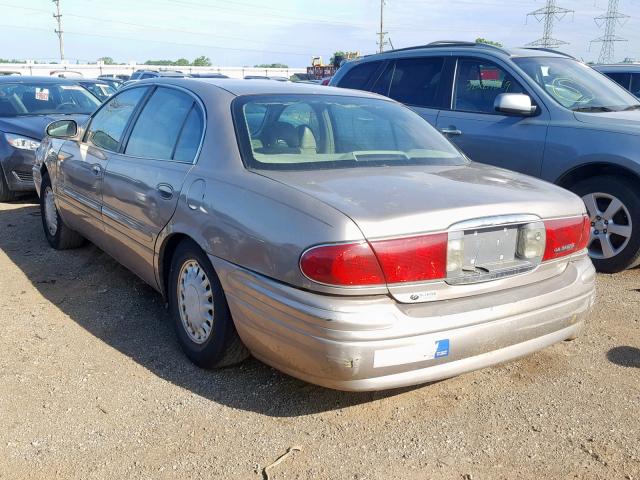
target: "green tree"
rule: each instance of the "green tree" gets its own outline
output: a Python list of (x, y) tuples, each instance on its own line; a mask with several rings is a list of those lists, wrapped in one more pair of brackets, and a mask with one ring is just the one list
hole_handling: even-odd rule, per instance
[(491, 45), (498, 47), (503, 47), (503, 45), (501, 43), (490, 40), (483, 38), (477, 38), (475, 41), (475, 43), (481, 43)]
[(279, 63), (273, 63), (271, 64), (262, 64), (254, 65), (254, 68), (289, 68), (287, 64)]
[(97, 59), (98, 62), (103, 62), (104, 65), (114, 65), (115, 63), (112, 57), (105, 56)]
[(211, 61), (208, 57), (204, 56), (200, 56), (195, 59), (194, 60), (192, 64), (194, 66), (206, 66), (204, 67), (212, 66), (212, 62)]
[(346, 57), (346, 52), (342, 51), (336, 51), (332, 56), (330, 59), (329, 63), (332, 64), (334, 63), (335, 59), (335, 58), (339, 56)]

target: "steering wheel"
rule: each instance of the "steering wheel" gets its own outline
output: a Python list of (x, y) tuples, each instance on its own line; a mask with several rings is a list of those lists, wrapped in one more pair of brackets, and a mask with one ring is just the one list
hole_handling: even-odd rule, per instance
[(56, 111), (62, 111), (67, 110), (71, 108), (72, 110), (75, 106), (75, 104), (70, 102), (60, 103), (56, 108)]
[(552, 82), (550, 86), (553, 94), (557, 99), (564, 103), (565, 102), (575, 105), (579, 104), (584, 105), (590, 103), (595, 98), (595, 94), (584, 86), (584, 85), (570, 78), (564, 77), (557, 77)]

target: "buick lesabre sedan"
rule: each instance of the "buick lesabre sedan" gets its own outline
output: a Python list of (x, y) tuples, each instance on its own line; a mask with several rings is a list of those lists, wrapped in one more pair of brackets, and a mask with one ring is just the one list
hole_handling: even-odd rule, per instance
[(78, 247), (86, 237), (163, 294), (170, 307), (179, 341), (187, 356), (199, 366), (213, 368), (237, 363), (250, 354), (284, 372), (312, 383), (343, 390), (379, 390), (441, 379), (515, 358), (578, 335), (594, 297), (594, 269), (586, 251), (591, 226), (580, 198), (560, 188), (530, 177), (469, 161), (425, 120), (395, 101), (372, 94), (310, 85), (262, 81), (155, 79), (137, 83), (118, 92), (83, 125), (67, 119), (50, 124), (33, 172), (41, 203), (44, 232), (53, 249)]

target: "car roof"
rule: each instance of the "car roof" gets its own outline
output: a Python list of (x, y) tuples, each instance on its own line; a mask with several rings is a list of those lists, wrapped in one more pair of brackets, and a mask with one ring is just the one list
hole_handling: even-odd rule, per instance
[(0, 76), (0, 83), (30, 83), (53, 84), (74, 85), (78, 83), (78, 81), (87, 80), (85, 79), (78, 78), (76, 79), (70, 79), (57, 77), (39, 76)]
[(429, 44), (391, 50), (380, 54), (375, 54), (366, 56), (348, 63), (357, 63), (361, 60), (368, 61), (379, 59), (395, 58), (409, 56), (418, 56), (425, 53), (437, 55), (439, 53), (449, 55), (455, 52), (456, 54), (465, 53), (489, 53), (507, 58), (518, 57), (543, 57), (574, 58), (566, 53), (550, 49), (529, 47), (511, 48), (505, 48), (483, 43), (460, 41), (437, 41)]
[(593, 68), (600, 71), (610, 71), (633, 72), (640, 72), (640, 64), (628, 63), (630, 64), (608, 64), (594, 65)]
[(134, 83), (125, 88), (146, 84), (165, 84), (178, 86), (189, 89), (195, 84), (203, 88), (208, 85), (222, 89), (236, 96), (267, 94), (305, 94), (316, 95), (320, 94), (375, 98), (389, 100), (388, 98), (377, 94), (363, 91), (324, 86), (317, 84), (307, 84), (296, 82), (281, 82), (270, 80), (219, 79), (215, 78), (181, 78), (160, 77), (152, 79), (145, 79)]

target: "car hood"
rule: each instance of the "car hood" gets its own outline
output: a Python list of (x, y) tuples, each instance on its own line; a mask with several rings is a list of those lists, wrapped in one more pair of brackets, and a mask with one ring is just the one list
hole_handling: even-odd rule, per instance
[(53, 114), (49, 115), (35, 115), (12, 117), (0, 117), (0, 132), (12, 133), (29, 137), (40, 141), (46, 134), (46, 127), (51, 123), (57, 120), (65, 119), (74, 120), (81, 126), (89, 116), (84, 114), (64, 114), (58, 115)]
[(367, 238), (374, 238), (446, 230), (452, 225), (462, 221), (498, 215), (533, 214), (543, 218), (550, 218), (577, 215), (586, 211), (580, 198), (565, 190), (538, 179), (506, 170), (475, 163), (463, 166), (378, 167), (308, 171), (261, 171), (260, 174), (305, 193), (333, 207), (349, 217), (356, 223)]
[(579, 122), (596, 126), (599, 128), (618, 131), (622, 133), (631, 133), (640, 134), (640, 110), (631, 110), (633, 111), (610, 112), (589, 113), (579, 112), (574, 112), (575, 117)]

